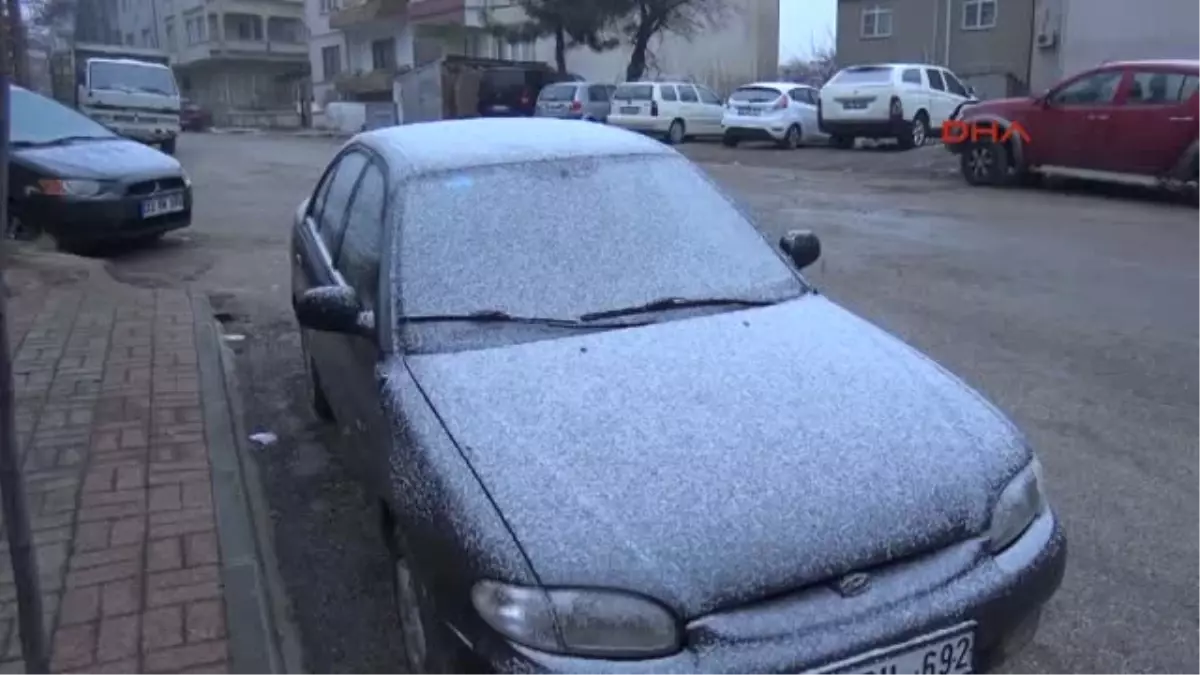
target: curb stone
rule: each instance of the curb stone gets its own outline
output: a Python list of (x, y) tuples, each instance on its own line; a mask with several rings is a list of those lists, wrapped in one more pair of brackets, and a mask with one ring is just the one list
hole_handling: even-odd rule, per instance
[(242, 439), (240, 416), (242, 410), (231, 361), (226, 354), (210, 302), (201, 294), (191, 292), (205, 432), (209, 442), (214, 500), (221, 557), (221, 576), (225, 591), (231, 673), (304, 673), (298, 633), (290, 619), (284, 585), (279, 575), (271, 534), (271, 523), (255, 466)]

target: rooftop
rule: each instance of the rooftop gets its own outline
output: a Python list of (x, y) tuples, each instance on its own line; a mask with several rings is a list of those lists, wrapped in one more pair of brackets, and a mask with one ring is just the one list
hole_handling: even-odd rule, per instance
[(481, 166), (605, 155), (672, 155), (675, 151), (655, 140), (640, 134), (592, 122), (543, 118), (476, 118), (406, 124), (361, 133), (355, 139), (389, 157), (407, 163), (411, 171), (419, 174)]

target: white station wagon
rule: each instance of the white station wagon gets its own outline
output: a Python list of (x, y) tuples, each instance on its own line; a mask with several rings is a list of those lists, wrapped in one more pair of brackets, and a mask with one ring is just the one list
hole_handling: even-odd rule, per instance
[(608, 124), (661, 137), (669, 144), (676, 144), (696, 136), (720, 136), (722, 132), (722, 120), (724, 109), (720, 98), (706, 86), (684, 82), (629, 82), (618, 85), (613, 94)]

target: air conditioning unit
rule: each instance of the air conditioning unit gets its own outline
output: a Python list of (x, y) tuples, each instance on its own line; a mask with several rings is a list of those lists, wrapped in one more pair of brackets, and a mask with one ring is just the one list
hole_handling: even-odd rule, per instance
[(1036, 46), (1040, 49), (1051, 49), (1057, 45), (1058, 34), (1056, 30), (1043, 30), (1037, 34), (1035, 40)]

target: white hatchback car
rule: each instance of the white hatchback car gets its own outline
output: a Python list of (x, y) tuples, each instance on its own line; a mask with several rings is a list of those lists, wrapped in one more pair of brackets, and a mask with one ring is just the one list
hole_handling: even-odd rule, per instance
[(836, 74), (820, 91), (818, 110), (821, 130), (830, 135), (835, 146), (850, 148), (858, 137), (877, 139), (894, 138), (905, 148), (923, 145), (932, 133), (940, 133), (943, 124), (961, 104), (975, 99), (973, 89), (963, 84), (949, 69), (925, 64), (893, 64), (849, 66)]
[(728, 99), (722, 121), (724, 146), (735, 147), (739, 142), (752, 140), (771, 141), (785, 148), (796, 148), (806, 141), (821, 135), (818, 128), (817, 109), (818, 91), (810, 86), (793, 83), (762, 82), (745, 85), (735, 90)]
[(661, 137), (669, 144), (679, 143), (691, 137), (721, 135), (724, 108), (719, 97), (704, 85), (681, 82), (627, 82), (617, 86), (613, 94), (608, 124)]

